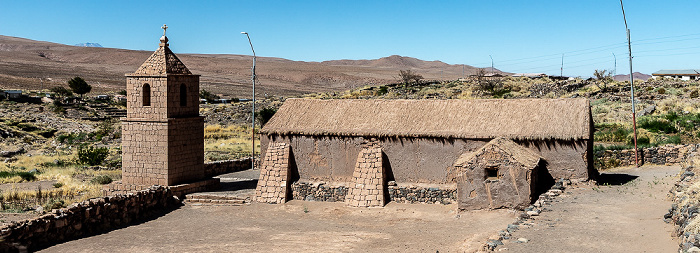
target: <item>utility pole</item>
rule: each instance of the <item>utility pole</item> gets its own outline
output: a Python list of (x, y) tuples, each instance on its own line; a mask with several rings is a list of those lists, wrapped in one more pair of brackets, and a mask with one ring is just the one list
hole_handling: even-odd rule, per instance
[(560, 77), (563, 78), (563, 72), (564, 58), (564, 54), (562, 54), (561, 63), (560, 73)]
[(613, 78), (616, 74), (616, 57), (614, 53), (612, 53), (614, 57), (614, 67)]
[(631, 96), (632, 110), (633, 126), (635, 150), (635, 167), (639, 167), (638, 149), (637, 142), (636, 116), (635, 102), (634, 95), (634, 81), (633, 77), (632, 58), (633, 58), (631, 48), (630, 30), (627, 24), (622, 0), (620, 0), (622, 11), (624, 21), (625, 25), (628, 43), (629, 56), (630, 76), (630, 88)]
[(252, 114), (252, 120), (251, 118), (252, 124), (252, 147), (251, 168), (255, 170), (255, 114), (255, 96), (256, 66), (256, 57), (251, 40), (248, 33), (246, 32), (241, 32), (241, 34), (245, 34), (247, 37), (253, 53), (253, 65), (251, 70), (252, 72), (252, 77), (251, 77), (253, 85)]
[(492, 77), (494, 73), (494, 68), (493, 59), (490, 54), (489, 56), (491, 59), (491, 73)]

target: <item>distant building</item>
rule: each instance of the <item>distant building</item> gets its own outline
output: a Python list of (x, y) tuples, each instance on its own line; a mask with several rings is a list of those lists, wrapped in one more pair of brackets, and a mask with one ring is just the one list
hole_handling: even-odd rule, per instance
[(670, 78), (679, 79), (687, 81), (692, 80), (700, 80), (700, 69), (686, 69), (682, 70), (660, 70), (651, 74), (654, 79), (663, 78)]
[(97, 100), (109, 100), (110, 96), (108, 95), (98, 95), (94, 98)]
[(548, 75), (544, 73), (515, 73), (517, 74), (513, 74), (512, 77), (526, 77), (534, 79), (539, 78), (547, 77)]
[(20, 90), (7, 90), (5, 91), (4, 92), (4, 96), (9, 99), (17, 99), (21, 97), (22, 95), (22, 91)]

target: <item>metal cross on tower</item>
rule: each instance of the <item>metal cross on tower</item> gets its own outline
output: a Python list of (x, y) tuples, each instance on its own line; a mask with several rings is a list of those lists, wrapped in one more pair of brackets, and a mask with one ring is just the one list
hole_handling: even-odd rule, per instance
[(168, 27), (165, 23), (161, 28), (165, 31), (163, 31), (163, 36), (166, 36), (166, 31)]

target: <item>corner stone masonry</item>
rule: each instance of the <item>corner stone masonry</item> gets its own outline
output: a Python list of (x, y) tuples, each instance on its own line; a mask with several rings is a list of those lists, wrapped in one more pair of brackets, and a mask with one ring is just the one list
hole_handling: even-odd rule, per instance
[(345, 201), (349, 206), (358, 207), (381, 207), (385, 205), (384, 192), (385, 189), (383, 159), (382, 154), (383, 152), (377, 140), (373, 138), (369, 142), (365, 144), (366, 146), (358, 155), (357, 161), (353, 175), (354, 181), (354, 185), (349, 187)]
[(289, 185), (291, 173), (289, 171), (289, 165), (291, 149), (287, 143), (270, 143), (265, 156), (260, 173), (260, 178), (257, 185), (255, 199), (257, 202), (278, 204), (286, 202), (289, 189)]

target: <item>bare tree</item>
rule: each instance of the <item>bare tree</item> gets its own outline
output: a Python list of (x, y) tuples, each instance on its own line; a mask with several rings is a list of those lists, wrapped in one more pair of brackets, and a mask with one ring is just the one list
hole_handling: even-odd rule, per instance
[(421, 83), (421, 80), (424, 78), (419, 74), (415, 73), (410, 70), (400, 70), (399, 77), (404, 84), (413, 84), (417, 85)]
[(612, 75), (612, 72), (607, 70), (597, 70), (597, 68), (594, 72), (594, 75), (597, 80), (596, 85), (601, 91), (603, 91), (607, 90), (607, 84), (613, 81)]

